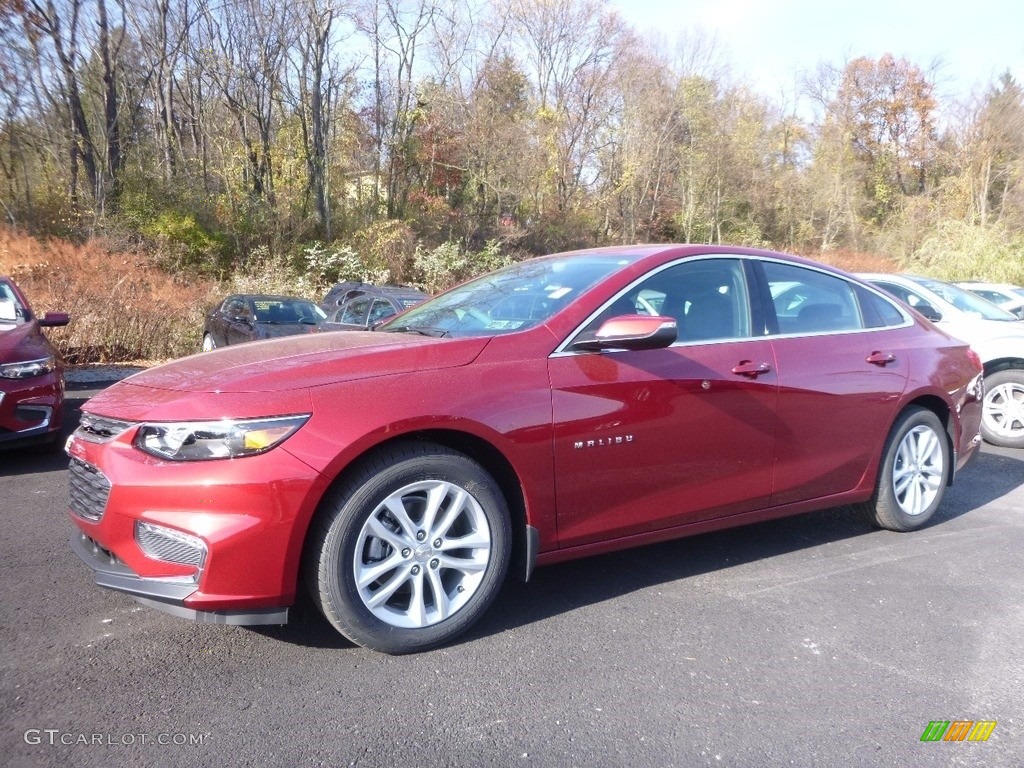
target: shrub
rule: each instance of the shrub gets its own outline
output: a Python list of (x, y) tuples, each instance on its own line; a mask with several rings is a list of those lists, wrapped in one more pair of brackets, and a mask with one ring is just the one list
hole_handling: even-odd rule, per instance
[(1024, 284), (1024, 235), (1012, 233), (1000, 226), (985, 227), (954, 220), (941, 221), (933, 234), (926, 238), (906, 262), (907, 268), (949, 281), (972, 280)]

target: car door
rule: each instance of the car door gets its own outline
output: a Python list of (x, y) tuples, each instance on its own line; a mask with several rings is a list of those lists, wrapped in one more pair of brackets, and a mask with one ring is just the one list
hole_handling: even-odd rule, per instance
[(753, 337), (747, 279), (742, 258), (688, 259), (657, 271), (620, 294), (577, 335), (593, 332), (604, 319), (626, 313), (650, 314), (656, 306), (659, 314), (675, 317), (679, 328), (678, 342), (668, 348), (638, 351), (569, 352), (567, 343), (548, 360), (553, 397), (555, 477), (560, 546), (572, 546), (671, 527), (766, 506), (770, 497), (775, 435), (777, 387), (770, 340)]
[(889, 300), (841, 277), (822, 270), (769, 260), (754, 261), (756, 273), (765, 280), (766, 304), (775, 314), (767, 323), (778, 373), (778, 437), (772, 506), (832, 495), (855, 488), (867, 470), (893, 420), (908, 377), (909, 355), (896, 329), (910, 325), (910, 319)]

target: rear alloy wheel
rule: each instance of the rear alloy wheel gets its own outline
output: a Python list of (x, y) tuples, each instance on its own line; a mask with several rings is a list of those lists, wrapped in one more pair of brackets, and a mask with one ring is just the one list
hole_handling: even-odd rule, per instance
[(1024, 370), (1010, 369), (997, 372), (985, 378), (985, 395), (981, 430), (983, 439), (988, 443), (1002, 447), (1019, 448), (1024, 447)]
[(900, 415), (889, 434), (882, 457), (876, 490), (871, 500), (857, 506), (871, 522), (879, 527), (895, 531), (910, 531), (925, 525), (941, 503), (947, 485), (950, 468), (950, 450), (948, 438), (941, 422), (932, 411), (918, 407), (910, 407)]
[(411, 443), (386, 449), (358, 468), (354, 476), (328, 500), (327, 508), (313, 528), (305, 562), (307, 584), (323, 613), (337, 630), (359, 645), (394, 654), (422, 651), (448, 642), (466, 630), (483, 614), (498, 592), (508, 569), (511, 541), (508, 510), (500, 489), (487, 472), (468, 457), (435, 444)]
[(202, 346), (202, 351), (207, 352), (214, 350), (217, 346), (212, 336), (208, 333), (204, 335)]

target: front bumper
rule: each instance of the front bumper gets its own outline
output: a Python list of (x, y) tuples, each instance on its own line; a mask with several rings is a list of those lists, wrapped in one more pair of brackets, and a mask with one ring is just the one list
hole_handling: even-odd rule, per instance
[[(287, 607), (294, 602), (303, 536), (326, 483), (318, 473), (279, 447), (265, 454), (238, 459), (195, 462), (172, 462), (156, 459), (132, 447), (134, 428), (106, 443), (94, 443), (74, 435), (68, 444), (72, 475), (70, 518), (78, 529), (71, 547), (94, 572), (96, 584), (128, 594), (142, 603), (173, 614), (204, 622), (232, 624), (279, 624), (287, 621)], [(140, 526), (178, 532), (203, 543), (204, 556), (197, 562), (176, 561), (146, 549), (137, 532)]]
[(0, 380), (0, 448), (10, 444), (42, 440), (55, 436), (60, 431), (62, 424), (64, 393), (64, 377), (56, 372), (45, 375), (22, 380)]
[(183, 602), (198, 589), (193, 580), (162, 579), (141, 577), (117, 559), (116, 555), (102, 547), (83, 533), (72, 534), (71, 548), (94, 572), (96, 585), (129, 594), (141, 603), (174, 615), (200, 622), (230, 625), (253, 625), (286, 624), (288, 619), (288, 607), (276, 608), (241, 610), (204, 611), (187, 608)]

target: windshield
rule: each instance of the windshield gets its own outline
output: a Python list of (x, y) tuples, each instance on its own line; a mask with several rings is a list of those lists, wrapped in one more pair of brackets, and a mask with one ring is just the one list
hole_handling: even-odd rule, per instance
[(918, 283), (939, 296), (959, 310), (968, 314), (988, 320), (1007, 321), (1019, 321), (1016, 316), (971, 292), (954, 285), (937, 280), (923, 279), (917, 279)]
[(609, 254), (581, 254), (577, 255), (539, 258), (515, 264), (471, 281), (412, 308), (388, 323), (378, 326), (377, 330), (396, 332), (407, 331), (439, 336), (468, 336), (491, 335), (514, 332), (541, 324), (603, 278), (630, 262), (632, 257)]
[(6, 281), (0, 281), (0, 331), (7, 330), (26, 321), (28, 317), (28, 313)]
[(252, 300), (256, 321), (261, 323), (274, 324), (292, 324), (301, 323), (314, 325), (326, 318), (326, 313), (319, 307), (310, 302), (285, 299), (261, 298), (257, 297)]

